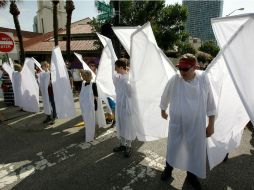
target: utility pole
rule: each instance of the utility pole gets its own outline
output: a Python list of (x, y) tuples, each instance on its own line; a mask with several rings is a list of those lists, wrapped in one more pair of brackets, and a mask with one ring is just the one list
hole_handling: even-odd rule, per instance
[[(118, 1), (111, 1), (115, 10), (115, 14), (114, 21), (113, 25), (116, 26), (120, 26), (120, 0), (116, 0)], [(117, 37), (114, 34), (114, 39), (112, 39), (115, 51), (116, 54), (119, 59), (121, 56), (121, 45)]]

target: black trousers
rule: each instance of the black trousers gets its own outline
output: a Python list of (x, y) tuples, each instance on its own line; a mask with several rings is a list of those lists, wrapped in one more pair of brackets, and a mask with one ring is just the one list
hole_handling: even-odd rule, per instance
[(53, 95), (49, 95), (49, 99), (52, 109), (52, 116), (54, 120), (57, 116), (55, 104), (54, 97)]
[[(166, 164), (165, 171), (169, 173), (173, 171), (173, 167), (166, 162)], [(194, 174), (188, 171), (187, 172), (187, 177), (192, 178), (196, 178), (198, 177)]]

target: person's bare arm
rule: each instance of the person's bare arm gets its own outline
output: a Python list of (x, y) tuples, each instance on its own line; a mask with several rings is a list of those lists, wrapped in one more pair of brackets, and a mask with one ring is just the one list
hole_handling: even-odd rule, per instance
[(214, 132), (214, 126), (215, 116), (213, 115), (211, 116), (209, 116), (208, 127), (207, 125), (206, 132), (206, 137), (211, 137)]
[(168, 116), (168, 115), (165, 110), (161, 110), (161, 115), (163, 119), (167, 120)]

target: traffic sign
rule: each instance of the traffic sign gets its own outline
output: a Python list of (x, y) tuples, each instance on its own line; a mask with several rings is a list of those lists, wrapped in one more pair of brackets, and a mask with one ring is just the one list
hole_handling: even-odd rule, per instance
[(95, 4), (98, 10), (103, 12), (112, 13), (112, 11), (113, 7), (111, 5), (107, 4), (104, 2), (99, 1), (95, 1)]
[(4, 53), (8, 53), (13, 51), (15, 46), (15, 45), (12, 33), (2, 32), (0, 32), (0, 52)]
[(102, 14), (101, 14), (97, 16), (98, 20), (108, 20), (114, 16), (112, 15), (111, 15), (108, 13), (104, 13)]
[(98, 20), (107, 20), (111, 19), (114, 15), (113, 11), (113, 7), (109, 4), (106, 4), (105, 2), (97, 1), (99, 0), (95, 1), (95, 4), (98, 10), (102, 12), (103, 13), (97, 16)]

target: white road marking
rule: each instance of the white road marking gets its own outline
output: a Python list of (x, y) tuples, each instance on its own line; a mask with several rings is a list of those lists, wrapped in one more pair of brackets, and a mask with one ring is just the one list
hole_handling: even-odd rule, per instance
[[(77, 154), (73, 153), (76, 148), (80, 148), (83, 150), (87, 149), (115, 136), (114, 131), (114, 129), (109, 129), (103, 134), (97, 137), (94, 142), (88, 143), (71, 144), (47, 156), (49, 158), (58, 161), (55, 163), (51, 163), (43, 156), (43, 152), (39, 152), (36, 154), (40, 159), (36, 161), (22, 161), (18, 163), (16, 163), (0, 164), (0, 189), (6, 187), (4, 188), (8, 188), (8, 186), (17, 184), (27, 177), (35, 173), (35, 172), (44, 170), (49, 167), (51, 167), (59, 163), (76, 155)], [(21, 162), (25, 162), (22, 165)], [(20, 165), (22, 166), (17, 166)]]
[(95, 162), (96, 163), (97, 163), (115, 154), (113, 153), (112, 153), (108, 154), (108, 155), (103, 157)]
[(121, 189), (124, 190), (132, 190), (131, 185), (139, 181), (147, 182), (147, 177), (154, 178), (156, 175), (156, 170), (158, 170), (162, 171), (164, 168), (163, 162), (164, 164), (165, 162), (165, 158), (161, 156), (156, 153), (149, 150), (146, 150), (143, 152), (146, 156), (140, 163), (136, 165), (131, 168), (127, 169), (123, 169), (122, 171), (124, 174), (124, 176), (128, 176), (130, 179), (130, 181)]
[[(90, 143), (85, 142), (77, 144), (72, 144), (60, 149), (49, 155), (45, 158), (43, 155), (43, 152), (39, 152), (36, 154), (40, 159), (32, 161), (27, 161), (20, 165), (19, 163), (0, 164), (0, 189), (5, 187), (6, 189), (10, 189), (17, 184), (27, 177), (35, 173), (35, 172), (42, 171), (72, 157), (76, 155), (76, 150), (79, 149), (84, 150), (88, 149), (109, 139), (116, 136), (113, 129), (109, 129), (108, 131), (100, 136), (94, 141)], [(112, 190), (122, 189), (123, 190), (132, 190), (132, 185), (139, 181), (146, 182), (147, 178), (154, 178), (156, 175), (156, 170), (163, 170), (165, 161), (165, 158), (149, 150), (144, 150), (146, 151), (142, 151), (146, 156), (141, 162), (136, 165), (129, 168), (125, 168), (116, 176), (127, 176), (130, 180), (124, 187), (114, 186), (113, 185)], [(96, 163), (109, 157), (115, 153), (111, 153), (106, 156), (96, 161)], [(57, 160), (52, 163), (47, 160)]]

